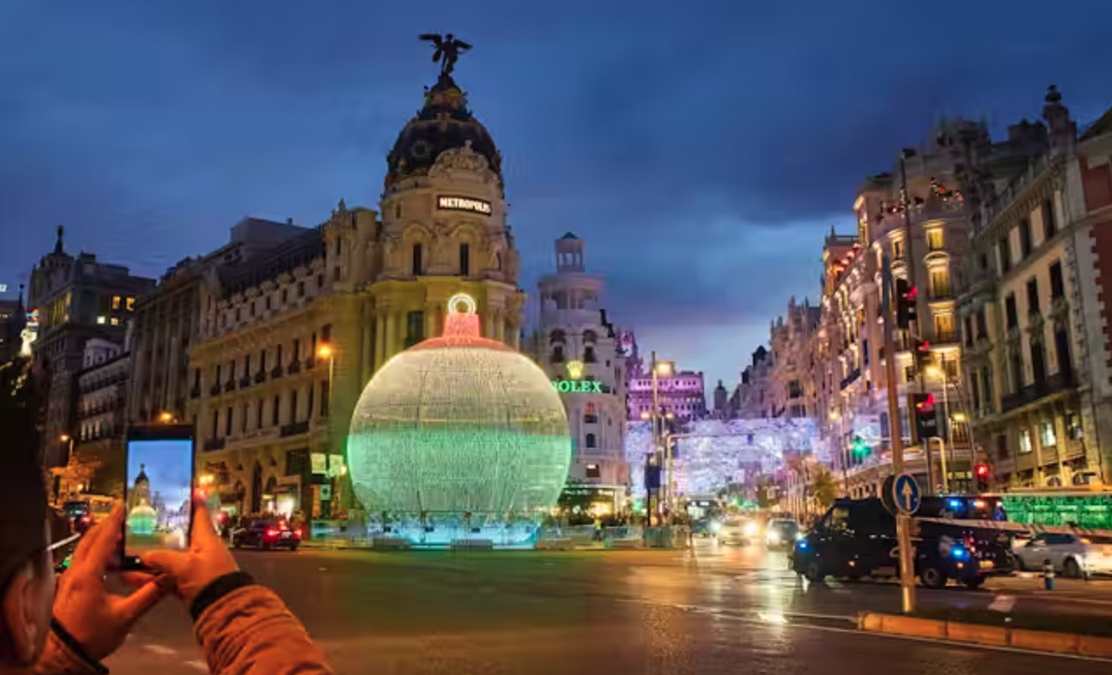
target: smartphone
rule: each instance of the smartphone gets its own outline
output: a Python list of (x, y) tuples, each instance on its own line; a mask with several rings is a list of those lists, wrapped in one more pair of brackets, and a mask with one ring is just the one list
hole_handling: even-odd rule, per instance
[(126, 569), (141, 568), (140, 554), (154, 550), (184, 550), (188, 548), (194, 513), (193, 504), (195, 456), (194, 431), (192, 425), (159, 424), (147, 426), (131, 426), (126, 437), (125, 514), (123, 537), (121, 541), (121, 565)]

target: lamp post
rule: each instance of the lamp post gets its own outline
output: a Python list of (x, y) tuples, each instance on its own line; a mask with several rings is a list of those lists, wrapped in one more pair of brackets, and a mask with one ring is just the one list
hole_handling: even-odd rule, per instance
[[(653, 455), (659, 457), (661, 453), (660, 443), (661, 439), (661, 409), (659, 401), (659, 377), (669, 377), (672, 373), (672, 366), (670, 362), (657, 361), (656, 352), (651, 351), (651, 399), (652, 443)], [(663, 490), (664, 504), (669, 508), (671, 507), (672, 459), (671, 449), (667, 446), (664, 450), (664, 471), (667, 482)]]
[(329, 497), (327, 503), (322, 500), (321, 508), (323, 520), (330, 520), (332, 513), (332, 500), (334, 496), (334, 483), (331, 472), (331, 446), (333, 439), (332, 431), (335, 426), (331, 424), (333, 413), (333, 398), (334, 382), (335, 352), (329, 344), (321, 344), (317, 351), (317, 358), (328, 359), (328, 384), (327, 395), (328, 417), (330, 428), (328, 439), (328, 445), (326, 445), (325, 464), (327, 483), (329, 487)]
[(838, 423), (838, 462), (842, 471), (845, 495), (847, 498), (850, 497), (850, 489), (848, 477), (849, 451), (846, 442), (844, 426), (844, 418), (840, 411), (834, 409), (830, 414), (830, 420)]

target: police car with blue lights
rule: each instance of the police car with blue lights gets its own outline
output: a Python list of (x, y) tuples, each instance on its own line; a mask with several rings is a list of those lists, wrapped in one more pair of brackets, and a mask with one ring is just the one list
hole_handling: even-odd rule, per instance
[[(981, 586), (989, 576), (1010, 574), (1014, 566), (1010, 534), (969, 521), (963, 522), (952, 520), (959, 510), (962, 516), (994, 521), (997, 514), (990, 508), (981, 509), (962, 498), (924, 497), (916, 515), (911, 521), (915, 554), (914, 563), (916, 576), (925, 587), (942, 588), (952, 581), (972, 589)], [(855, 499), (838, 499), (809, 532), (797, 541), (791, 555), (792, 569), (813, 582), (821, 582), (829, 576), (854, 580), (869, 577), (897, 577), (899, 566), (895, 516), (880, 498)]]

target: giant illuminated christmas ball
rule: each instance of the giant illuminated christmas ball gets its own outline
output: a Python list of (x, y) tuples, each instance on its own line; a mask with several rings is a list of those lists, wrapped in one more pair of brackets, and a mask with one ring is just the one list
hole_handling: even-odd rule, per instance
[(556, 503), (567, 478), (572, 449), (566, 414), (560, 397), (543, 371), (528, 358), (500, 342), (481, 337), (473, 298), (460, 294), (450, 300), (444, 335), (423, 341), (388, 361), (367, 385), (355, 407), (348, 442), (348, 465), (356, 494), (368, 512), (397, 514), (414, 518), (421, 513), (428, 521), (459, 519), (486, 526), (500, 520), (505, 523), (550, 509)]

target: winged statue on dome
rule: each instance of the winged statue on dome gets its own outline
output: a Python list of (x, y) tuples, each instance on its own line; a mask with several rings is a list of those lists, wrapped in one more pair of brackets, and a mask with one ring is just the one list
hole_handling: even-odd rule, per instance
[(452, 33), (444, 35), (436, 33), (418, 35), (420, 40), (431, 42), (435, 49), (432, 61), (441, 65), (441, 76), (449, 76), (453, 71), (460, 54), (471, 49), (471, 44), (455, 39)]

